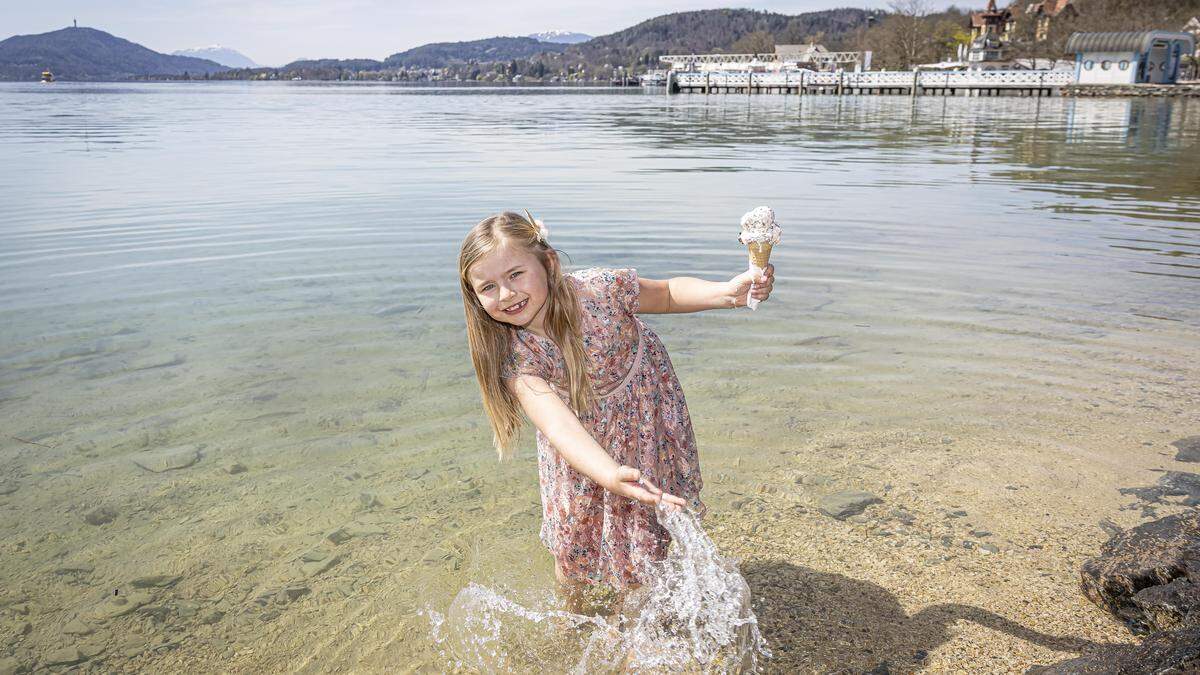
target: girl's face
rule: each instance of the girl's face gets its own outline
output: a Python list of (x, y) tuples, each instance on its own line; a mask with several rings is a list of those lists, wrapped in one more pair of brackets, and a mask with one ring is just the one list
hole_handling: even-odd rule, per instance
[(535, 255), (518, 247), (505, 244), (478, 261), (468, 272), (468, 278), (481, 305), (490, 316), (497, 321), (523, 327), (531, 325), (540, 327), (548, 295), (548, 282), (546, 270)]

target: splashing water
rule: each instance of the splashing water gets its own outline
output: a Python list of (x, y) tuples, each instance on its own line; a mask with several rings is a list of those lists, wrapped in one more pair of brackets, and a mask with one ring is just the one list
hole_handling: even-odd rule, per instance
[(751, 607), (749, 586), (732, 562), (720, 556), (713, 541), (704, 533), (695, 515), (685, 510), (665, 509), (658, 506), (658, 519), (674, 540), (666, 559), (653, 563), (645, 576), (651, 581), (627, 596), (619, 613), (611, 617), (583, 615), (555, 609), (541, 610), (524, 606), (489, 588), (472, 583), (458, 593), (444, 616), (428, 609), (433, 639), (445, 656), (453, 655), (456, 665), (485, 672), (525, 672), (531, 670), (584, 673), (603, 672), (755, 672), (770, 654)]

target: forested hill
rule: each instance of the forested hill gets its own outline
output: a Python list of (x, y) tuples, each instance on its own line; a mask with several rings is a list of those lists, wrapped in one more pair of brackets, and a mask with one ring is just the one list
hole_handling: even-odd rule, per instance
[(832, 48), (842, 46), (857, 30), (867, 25), (868, 10), (846, 8), (791, 15), (745, 9), (719, 9), (684, 12), (659, 16), (613, 34), (598, 37), (570, 48), (568, 52), (577, 54), (587, 61), (600, 63), (625, 64), (643, 54), (692, 53), (733, 52), (742, 50), (739, 41), (748, 44), (756, 34), (768, 34), (779, 44), (796, 44), (812, 41), (821, 42)]
[(72, 27), (41, 34), (13, 36), (0, 42), (0, 80), (37, 81), (43, 70), (50, 69), (57, 78), (71, 80), (120, 80), (150, 76), (202, 75), (229, 70), (225, 66), (203, 59), (158, 53), (143, 46), (96, 29)]
[(384, 67), (427, 68), (438, 68), (456, 63), (477, 62), (506, 62), (515, 59), (525, 59), (543, 53), (557, 53), (567, 49), (568, 45), (564, 44), (543, 42), (529, 37), (496, 37), (479, 40), (447, 43), (431, 43), (389, 56), (384, 62)]

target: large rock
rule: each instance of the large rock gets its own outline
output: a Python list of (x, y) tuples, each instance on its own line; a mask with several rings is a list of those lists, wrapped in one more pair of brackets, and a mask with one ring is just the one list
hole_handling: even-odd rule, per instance
[(1082, 591), (1091, 600), (1139, 630), (1170, 630), (1175, 628), (1200, 626), (1200, 510), (1162, 518), (1117, 534), (1102, 546), (1100, 555), (1084, 563), (1081, 572)]
[(858, 490), (847, 490), (827, 495), (820, 499), (818, 506), (820, 512), (828, 516), (841, 520), (862, 513), (867, 506), (881, 502), (880, 498), (869, 492)]
[(1094, 674), (1117, 675), (1140, 675), (1146, 673), (1171, 675), (1200, 672), (1200, 627), (1192, 627), (1175, 631), (1159, 632), (1147, 638), (1140, 644), (1106, 649), (1094, 654), (1068, 660), (1046, 667), (1035, 667), (1026, 671), (1027, 675), (1087, 675)]
[(1178, 450), (1176, 457), (1176, 461), (1185, 462), (1200, 462), (1200, 436), (1192, 436), (1175, 441), (1171, 445)]

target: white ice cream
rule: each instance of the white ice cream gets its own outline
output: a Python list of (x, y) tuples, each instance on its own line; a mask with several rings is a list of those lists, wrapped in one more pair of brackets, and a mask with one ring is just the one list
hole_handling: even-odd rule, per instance
[(776, 222), (773, 210), (766, 206), (760, 206), (745, 214), (741, 220), (742, 231), (739, 237), (740, 243), (747, 245), (751, 243), (766, 243), (774, 245), (780, 241), (781, 235), (781, 229)]

